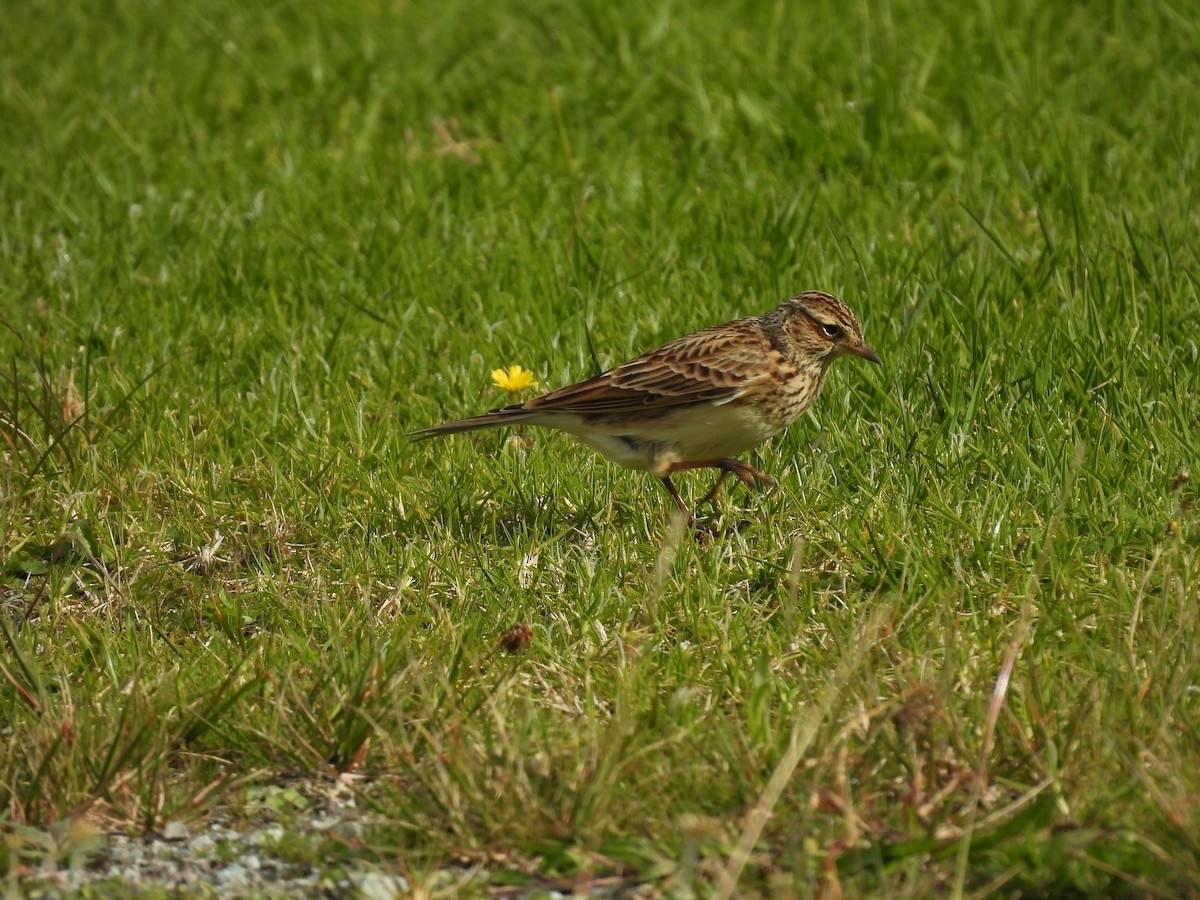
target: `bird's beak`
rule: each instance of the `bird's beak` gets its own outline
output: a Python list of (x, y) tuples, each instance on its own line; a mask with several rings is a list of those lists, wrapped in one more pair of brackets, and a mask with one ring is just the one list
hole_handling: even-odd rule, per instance
[(849, 353), (859, 356), (876, 364), (882, 365), (882, 361), (873, 349), (865, 343), (855, 346), (846, 348)]

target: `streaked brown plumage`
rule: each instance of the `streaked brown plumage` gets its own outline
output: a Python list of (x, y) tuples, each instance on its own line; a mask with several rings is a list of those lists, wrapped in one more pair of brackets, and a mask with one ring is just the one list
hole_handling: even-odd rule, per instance
[(684, 514), (691, 514), (669, 476), (674, 472), (697, 468), (718, 468), (722, 474), (705, 499), (712, 498), (730, 471), (749, 486), (756, 479), (770, 483), (768, 475), (735, 458), (792, 424), (818, 398), (831, 360), (850, 353), (880, 364), (876, 353), (865, 343), (857, 318), (841, 300), (827, 293), (810, 291), (794, 296), (767, 313), (731, 321), (680, 337), (602, 374), (520, 403), (411, 433), (413, 440), (525, 422), (571, 433), (619, 466), (647, 470), (660, 478)]

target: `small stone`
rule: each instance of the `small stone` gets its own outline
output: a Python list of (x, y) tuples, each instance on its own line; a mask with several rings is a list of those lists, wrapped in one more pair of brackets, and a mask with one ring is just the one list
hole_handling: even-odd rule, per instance
[(249, 871), (256, 872), (260, 870), (262, 864), (260, 858), (255, 854), (245, 854), (241, 856), (241, 862)]
[(189, 837), (189, 832), (187, 828), (183, 823), (176, 821), (172, 821), (165, 826), (162, 832), (162, 838), (167, 841), (186, 841)]
[(207, 834), (200, 834), (190, 842), (190, 849), (194, 854), (207, 856), (216, 848), (216, 842), (213, 837)]
[(285, 828), (276, 822), (263, 828), (250, 833), (246, 836), (245, 842), (253, 846), (260, 846), (264, 844), (277, 844), (282, 840), (285, 834)]
[(376, 872), (368, 872), (353, 877), (357, 882), (360, 896), (366, 900), (393, 900), (403, 894), (408, 892), (408, 883), (403, 877), (388, 875)]
[(243, 886), (249, 883), (249, 873), (245, 867), (237, 863), (234, 863), (217, 872), (215, 877), (218, 884), (224, 887), (230, 887)]

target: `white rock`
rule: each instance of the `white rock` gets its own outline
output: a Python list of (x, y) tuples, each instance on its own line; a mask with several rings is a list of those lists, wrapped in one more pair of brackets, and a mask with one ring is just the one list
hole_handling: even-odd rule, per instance
[(254, 831), (247, 835), (245, 839), (247, 843), (253, 846), (259, 846), (269, 843), (279, 843), (283, 838), (285, 834), (285, 828), (276, 822), (261, 829)]
[(394, 900), (402, 894), (408, 893), (409, 887), (407, 881), (402, 877), (373, 872), (352, 875), (353, 880), (357, 882), (360, 895), (364, 900)]
[(216, 873), (216, 880), (218, 884), (224, 887), (229, 887), (242, 886), (249, 883), (249, 873), (245, 867), (237, 863), (233, 863)]

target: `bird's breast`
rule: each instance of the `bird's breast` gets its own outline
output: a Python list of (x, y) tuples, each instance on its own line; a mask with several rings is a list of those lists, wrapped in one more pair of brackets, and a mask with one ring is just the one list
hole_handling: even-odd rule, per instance
[(811, 368), (802, 368), (785, 361), (775, 368), (769, 381), (770, 388), (762, 391), (757, 403), (763, 416), (773, 423), (777, 431), (790, 426), (810, 407), (820, 394), (825, 378), (827, 369), (822, 366)]

